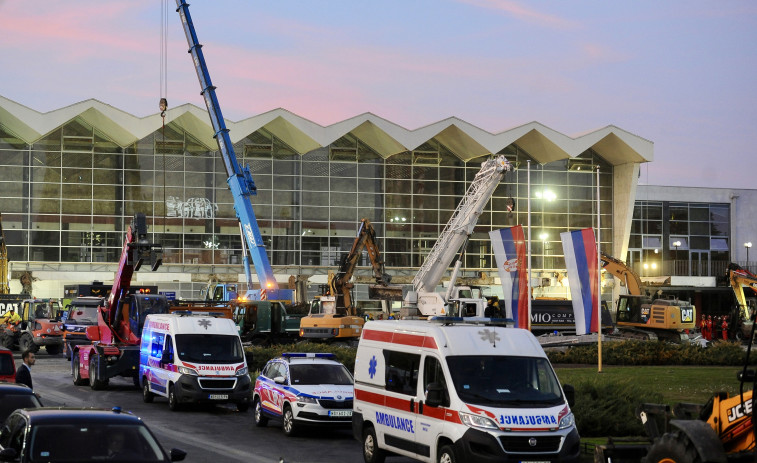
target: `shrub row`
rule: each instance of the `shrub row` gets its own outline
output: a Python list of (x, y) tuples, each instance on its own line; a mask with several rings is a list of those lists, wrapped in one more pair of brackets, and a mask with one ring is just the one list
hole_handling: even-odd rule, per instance
[[(720, 366), (734, 366), (743, 365), (746, 353), (738, 342), (721, 342), (713, 343), (705, 348), (699, 346), (687, 344), (674, 344), (658, 341), (636, 341), (631, 340), (602, 343), (602, 358), (603, 364), (612, 365), (697, 365)], [(552, 363), (587, 364), (596, 364), (598, 360), (598, 345), (573, 346), (563, 350), (548, 350), (547, 355)], [(750, 356), (750, 364), (757, 364), (757, 353)]]
[(350, 371), (354, 371), (354, 367), (356, 352), (355, 348), (337, 345), (318, 343), (301, 342), (293, 344), (273, 345), (264, 347), (252, 346), (245, 348), (248, 365), (251, 375), (261, 370), (269, 360), (281, 356), (282, 353), (291, 352), (303, 352), (332, 353), (336, 355), (337, 360), (345, 365)]

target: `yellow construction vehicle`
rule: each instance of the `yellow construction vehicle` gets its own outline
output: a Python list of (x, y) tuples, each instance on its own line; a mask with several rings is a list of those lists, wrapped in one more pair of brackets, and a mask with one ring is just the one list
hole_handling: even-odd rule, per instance
[(726, 272), (726, 278), (733, 291), (738, 306), (734, 314), (734, 318), (730, 326), (732, 329), (732, 335), (728, 338), (739, 340), (744, 339), (749, 336), (752, 330), (751, 313), (754, 309), (748, 305), (744, 291), (744, 287), (748, 287), (757, 293), (757, 276), (737, 265), (732, 263), (728, 265)]
[(604, 270), (616, 277), (625, 283), (628, 293), (620, 296), (617, 303), (616, 320), (616, 328), (620, 334), (626, 337), (657, 340), (661, 339), (679, 342), (689, 340), (687, 331), (696, 329), (696, 314), (695, 307), (685, 300), (654, 298), (643, 293), (641, 279), (635, 272), (622, 261), (602, 252), (601, 257)]
[(350, 282), (356, 266), (364, 248), (366, 249), (371, 262), (376, 283), (385, 294), (392, 291), (401, 293), (401, 287), (390, 287), (391, 276), (384, 272), (384, 265), (380, 258), (380, 252), (376, 241), (375, 230), (368, 219), (362, 219), (357, 235), (349, 252), (343, 256), (337, 274), (330, 273), (327, 290), (313, 301), (309, 314), (300, 320), (300, 337), (308, 339), (356, 339), (360, 337), (364, 319), (357, 315), (357, 311), (353, 301), (351, 291), (354, 285)]

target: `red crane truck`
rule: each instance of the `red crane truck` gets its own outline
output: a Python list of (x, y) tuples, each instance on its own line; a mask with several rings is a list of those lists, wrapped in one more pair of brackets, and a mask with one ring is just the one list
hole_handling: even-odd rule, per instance
[(133, 378), (134, 384), (138, 385), (139, 350), (141, 333), (147, 314), (168, 312), (168, 304), (164, 295), (154, 294), (129, 294), (133, 274), (145, 263), (149, 263), (153, 272), (162, 264), (162, 246), (151, 243), (148, 238), (145, 214), (137, 213), (127, 231), (119, 264), (109, 296), (97, 310), (97, 325), (87, 327), (86, 336), (93, 344), (72, 346), (72, 361), (73, 381), (75, 385), (83, 385), (88, 382), (92, 389), (103, 389), (108, 385), (109, 379), (118, 376)]

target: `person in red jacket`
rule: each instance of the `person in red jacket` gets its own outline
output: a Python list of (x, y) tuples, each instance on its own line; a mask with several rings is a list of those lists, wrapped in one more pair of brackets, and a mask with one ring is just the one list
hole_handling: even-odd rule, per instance
[(725, 316), (722, 319), (721, 325), (722, 331), (722, 339), (727, 341), (728, 337), (728, 318), (729, 317)]

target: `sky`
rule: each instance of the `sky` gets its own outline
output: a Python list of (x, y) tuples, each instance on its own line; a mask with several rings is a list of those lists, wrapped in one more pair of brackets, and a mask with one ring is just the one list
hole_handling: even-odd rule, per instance
[[(757, 129), (757, 2), (750, 0), (573, 0), (569, 1), (447, 0), (275, 0), (193, 0), (190, 9), (225, 119), (237, 121), (280, 107), (325, 126), (368, 111), (411, 130), (454, 116), (495, 134), (534, 120), (572, 137), (612, 124), (654, 143), (654, 162), (642, 165), (639, 184), (757, 189), (755, 173), (744, 167), (754, 166)], [(175, 3), (156, 0), (0, 0), (0, 54), (3, 58), (0, 95), (43, 113), (93, 98), (140, 117), (156, 113), (163, 88), (170, 107), (190, 103), (205, 108)], [(165, 79), (161, 78), (163, 48), (165, 52)]]

